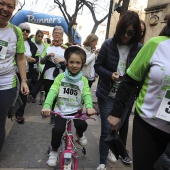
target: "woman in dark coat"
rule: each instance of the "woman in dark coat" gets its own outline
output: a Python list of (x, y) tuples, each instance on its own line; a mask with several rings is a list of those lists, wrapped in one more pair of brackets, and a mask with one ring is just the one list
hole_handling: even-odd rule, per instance
[[(141, 48), (143, 44), (138, 43), (140, 39), (141, 35), (141, 30), (140, 21), (139, 17), (137, 13), (132, 11), (126, 11), (120, 18), (117, 25), (114, 37), (106, 40), (102, 45), (97, 58), (95, 65), (95, 71), (99, 76), (99, 80), (96, 93), (98, 100), (99, 107), (101, 119), (101, 133), (99, 145), (100, 159), (100, 164), (96, 170), (106, 170), (106, 162), (107, 158), (110, 162), (115, 162), (116, 160), (112, 152), (109, 151), (109, 149), (105, 143), (105, 139), (109, 133), (110, 125), (107, 119), (111, 111), (114, 106), (115, 99), (115, 95), (122, 77), (133, 60)], [(121, 138), (125, 145), (126, 145), (129, 118), (130, 114), (123, 117), (122, 130), (120, 127), (119, 133)], [(131, 109), (133, 105), (135, 99), (132, 93), (129, 99), (128, 106), (124, 111), (125, 116), (130, 108)], [(123, 162), (127, 164), (133, 163), (127, 151), (124, 155), (120, 155)]]
[[(27, 76), (29, 88), (31, 89), (31, 87), (35, 84), (36, 80), (37, 82), (38, 74), (36, 70), (36, 65), (39, 61), (39, 60), (38, 56), (35, 56), (37, 51), (37, 49), (36, 45), (32, 42), (30, 38), (28, 38), (28, 37), (30, 33), (30, 26), (26, 23), (21, 23), (19, 26), (22, 31), (24, 40), (25, 49), (26, 49), (25, 53), (24, 53), (27, 60)], [(24, 111), (26, 104), (27, 100), (27, 96), (23, 95), (20, 92), (20, 96), (22, 100), (23, 104), (17, 111), (16, 114), (16, 120), (18, 123), (23, 124), (25, 120), (23, 117), (24, 113)], [(20, 81), (20, 77), (19, 74), (17, 74), (19, 79)]]

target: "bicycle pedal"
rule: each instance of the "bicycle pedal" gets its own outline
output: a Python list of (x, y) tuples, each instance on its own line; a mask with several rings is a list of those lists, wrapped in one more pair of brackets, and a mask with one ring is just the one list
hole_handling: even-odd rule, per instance
[(80, 143), (78, 139), (74, 141), (79, 145), (80, 145)]
[(85, 156), (86, 155), (86, 151), (85, 147), (83, 147), (82, 152)]
[(52, 150), (50, 146), (49, 146), (47, 152), (47, 154), (48, 158), (51, 151)]

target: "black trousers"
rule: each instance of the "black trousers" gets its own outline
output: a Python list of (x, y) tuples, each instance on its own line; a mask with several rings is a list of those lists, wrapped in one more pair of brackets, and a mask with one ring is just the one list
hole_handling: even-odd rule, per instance
[[(45, 80), (43, 80), (45, 95), (45, 100), (47, 96), (52, 84), (53, 84), (54, 80), (43, 79)], [(55, 99), (52, 106), (52, 110), (53, 110), (56, 102), (56, 99)]]
[(121, 137), (122, 141), (125, 145), (126, 147), (127, 139), (128, 132), (129, 126), (129, 117), (130, 117), (133, 105), (133, 102), (132, 102), (130, 107), (128, 111), (125, 119), (120, 129), (119, 130), (119, 136)]
[[(18, 116), (23, 116), (24, 114), (25, 109), (27, 102), (27, 95), (23, 95), (20, 90), (19, 94), (22, 100), (23, 104), (22, 105), (17, 111), (15, 115)], [(17, 74), (18, 78), (21, 85), (21, 78), (18, 72)], [(28, 79), (30, 78), (28, 77), (27, 77)]]
[(143, 120), (135, 111), (135, 115), (133, 123), (133, 133), (132, 138), (133, 158), (133, 170), (154, 170), (153, 166), (156, 161), (161, 155), (164, 151), (170, 140), (170, 134), (164, 132), (152, 126)]
[(1, 151), (1, 150), (3, 146), (5, 139), (5, 130), (6, 118), (9, 110), (15, 98), (16, 94), (16, 86), (15, 88), (4, 90), (0, 90), (0, 108), (1, 106), (0, 113), (0, 153)]
[(94, 80), (88, 80), (89, 87), (91, 88), (92, 84), (96, 81)]
[[(60, 146), (62, 137), (64, 132), (65, 132), (66, 124), (67, 120), (63, 118), (62, 118), (59, 116), (55, 116), (55, 125), (53, 129), (52, 127), (52, 136), (51, 145), (53, 150), (58, 150), (58, 149)], [(77, 119), (72, 120), (74, 121), (74, 127), (76, 128), (76, 132), (80, 138), (81, 137), (82, 137), (84, 132), (85, 132), (88, 126), (88, 124), (84, 121)]]

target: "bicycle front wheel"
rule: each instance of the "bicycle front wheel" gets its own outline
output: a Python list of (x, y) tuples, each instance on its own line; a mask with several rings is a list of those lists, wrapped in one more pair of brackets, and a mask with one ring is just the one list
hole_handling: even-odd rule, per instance
[(64, 168), (62, 169), (67, 170), (74, 170), (74, 166), (73, 159), (71, 158), (67, 159), (69, 158), (65, 158), (64, 161)]

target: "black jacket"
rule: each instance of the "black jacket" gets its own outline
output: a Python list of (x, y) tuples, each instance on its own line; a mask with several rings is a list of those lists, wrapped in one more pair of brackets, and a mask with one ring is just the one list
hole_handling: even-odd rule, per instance
[[(99, 80), (96, 93), (96, 96), (101, 99), (105, 101), (107, 98), (114, 83), (111, 78), (113, 73), (117, 71), (117, 69), (119, 61), (119, 53), (117, 47), (117, 40), (116, 42), (115, 38), (111, 38), (109, 39), (108, 39), (103, 43), (98, 55), (95, 65), (94, 64), (95, 71), (99, 76)], [(133, 44), (128, 55), (126, 66), (126, 70), (127, 69), (134, 59), (139, 51), (142, 47), (142, 44), (138, 43), (137, 44)]]
[(39, 58), (37, 55), (36, 57), (37, 49), (36, 45), (32, 42), (30, 38), (27, 39), (29, 46), (30, 44), (30, 50), (32, 54), (32, 56), (36, 61), (37, 62), (28, 63), (29, 65), (29, 72), (27, 74), (27, 78), (33, 79), (37, 79), (37, 75), (38, 77), (36, 70), (34, 68), (34, 63), (35, 65), (38, 61), (39, 63)]

